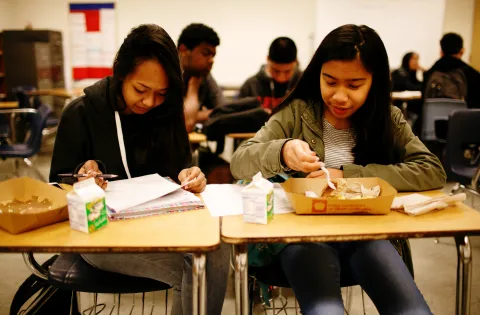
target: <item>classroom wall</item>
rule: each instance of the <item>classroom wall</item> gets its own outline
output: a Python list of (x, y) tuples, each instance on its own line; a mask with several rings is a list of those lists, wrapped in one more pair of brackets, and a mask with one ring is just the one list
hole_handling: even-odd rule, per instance
[(470, 58), (471, 65), (479, 71), (480, 71), (480, 0), (476, 0), (475, 5), (474, 25), (473, 29), (472, 38), (472, 48)]
[(4, 29), (5, 28), (11, 27), (12, 21), (12, 17), (10, 13), (12, 11), (13, 7), (13, 1), (15, 0), (3, 0), (1, 1), (0, 2), (0, 30)]
[(400, 66), (403, 56), (410, 51), (417, 51), (420, 56), (420, 62), (425, 68), (429, 68), (438, 57), (438, 39), (442, 34), (446, 4), (446, 0), (358, 0), (354, 1), (348, 0), (317, 0), (316, 39), (318, 43), (333, 29), (344, 24), (366, 25), (374, 29), (380, 36), (385, 45), (389, 58), (391, 68), (394, 69)]
[[(445, 15), (443, 27), (443, 33), (454, 32), (459, 34), (463, 37), (465, 52), (462, 58), (465, 62), (469, 62), (471, 58), (473, 29), (475, 12), (475, 0), (446, 0)], [(477, 37), (476, 42), (480, 41)], [(437, 49), (440, 53), (440, 48)]]
[[(306, 65), (311, 57), (311, 42), (314, 26), (314, 0), (299, 0), (295, 1), (285, 0), (226, 0), (222, 1), (210, 0), (197, 1), (193, 0), (186, 0), (174, 2), (169, 0), (122, 0), (116, 2), (117, 26), (117, 45), (119, 46), (131, 28), (142, 23), (156, 23), (164, 27), (176, 43), (181, 30), (188, 24), (194, 22), (202, 22), (215, 29), (221, 39), (221, 44), (218, 48), (212, 72), (217, 81), (224, 85), (239, 85), (248, 77), (256, 73), (268, 54), (268, 46), (274, 38), (280, 36), (290, 36), (297, 44), (299, 51), (299, 60), (302, 65)], [(9, 24), (9, 28), (23, 28), (27, 20), (32, 21), (34, 28), (47, 28), (62, 31), (64, 40), (66, 83), (70, 87), (70, 55), (68, 25), (68, 3), (73, 1), (63, 0), (16, 0), (12, 14), (23, 17)], [(105, 2), (107, 1), (87, 1), (74, 1), (75, 2)]]
[[(119, 42), (132, 26), (142, 23), (157, 23), (163, 26), (176, 42), (182, 29), (188, 24), (194, 22), (202, 22), (214, 28), (218, 33), (222, 44), (218, 47), (212, 74), (221, 83), (227, 85), (240, 85), (245, 79), (258, 71), (261, 64), (265, 62), (271, 40), (279, 36), (289, 36), (295, 41), (299, 49), (299, 60), (302, 65), (306, 65), (311, 57), (311, 42), (309, 38), (313, 34), (315, 17), (314, 6), (314, 0), (222, 0), (204, 0), (200, 1), (192, 0), (175, 1), (165, 0), (141, 0), (142, 8), (138, 7), (139, 0), (121, 0), (118, 5), (119, 25)], [(158, 7), (158, 11), (142, 9), (150, 7)], [(136, 11), (142, 14), (130, 14)]]
[[(222, 1), (210, 0), (197, 1), (193, 0), (172, 1), (168, 0), (116, 0), (117, 26), (117, 45), (119, 46), (127, 33), (132, 27), (141, 23), (156, 23), (162, 25), (172, 37), (176, 41), (183, 27), (192, 22), (202, 22), (211, 26), (218, 32), (221, 40), (213, 70), (213, 74), (219, 83), (225, 85), (239, 85), (249, 76), (257, 72), (260, 65), (264, 62), (270, 42), (277, 36), (291, 36), (298, 45), (300, 66), (305, 67), (321, 39), (320, 35), (315, 33), (319, 25), (326, 24), (323, 15), (319, 15), (320, 6), (328, 5), (331, 0), (226, 0)], [(23, 29), (29, 20), (34, 28), (58, 30), (63, 32), (65, 57), (65, 75), (67, 86), (72, 86), (71, 78), (68, 18), (68, 4), (72, 2), (108, 2), (106, 0), (0, 0), (0, 28)], [(464, 36), (467, 52), (465, 59), (469, 56), (472, 36), (474, 0), (340, 0), (373, 3), (378, 1), (393, 3), (407, 3), (416, 2), (418, 6), (435, 1), (437, 5), (432, 11), (443, 11), (445, 16), (436, 22), (437, 26), (430, 24), (427, 32), (429, 36), (438, 33), (433, 39), (428, 52), (420, 51), (422, 64), (428, 68), (438, 57), (439, 46), (438, 42), (443, 31), (455, 31)], [(347, 5), (340, 11), (322, 11), (332, 23), (338, 24), (353, 6)], [(392, 67), (399, 66), (402, 52), (398, 48), (390, 57)], [(386, 21), (393, 21), (398, 12), (383, 13), (377, 10)], [(416, 16), (419, 9), (414, 6), (409, 9)], [(422, 11), (425, 16), (424, 21), (428, 20), (426, 11), (422, 6)], [(393, 23), (392, 30), (401, 26)], [(396, 37), (385, 41), (398, 41)], [(418, 48), (405, 46), (405, 50)], [(385, 14), (392, 14), (388, 18), (384, 18)], [(409, 21), (402, 20), (407, 26)], [(438, 3), (444, 3), (439, 9)]]

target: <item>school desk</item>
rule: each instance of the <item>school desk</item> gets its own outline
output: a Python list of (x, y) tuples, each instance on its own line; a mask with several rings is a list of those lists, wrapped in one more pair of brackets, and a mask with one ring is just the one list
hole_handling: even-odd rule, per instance
[(193, 302), (194, 314), (206, 315), (206, 284), (205, 275), (206, 257), (205, 253), (217, 249), (220, 243), (219, 218), (210, 217), (208, 209), (201, 209), (188, 212), (151, 216), (143, 218), (115, 221), (110, 221), (108, 226), (91, 234), (87, 234), (70, 228), (68, 221), (59, 223), (28, 232), (16, 235), (0, 230), (0, 252), (23, 252), (25, 258), (31, 257), (31, 252), (48, 252), (52, 253), (67, 252), (88, 253), (86, 252), (109, 253), (186, 252), (193, 253)]
[[(244, 223), (242, 216), (227, 216), (223, 218), (221, 231), (223, 241), (234, 245), (235, 259), (235, 274), (236, 314), (248, 315), (248, 266), (247, 247), (248, 243), (288, 243), (311, 242), (332, 242), (432, 237), (455, 236), (458, 257), (456, 305), (456, 314), (469, 315), (472, 259), (468, 235), (480, 235), (480, 213), (462, 203), (453, 207), (415, 217), (393, 211), (387, 215), (297, 215), (293, 213), (276, 215), (268, 225)], [(438, 196), (443, 194), (440, 190), (420, 193), (429, 196)]]
[(403, 91), (401, 92), (392, 92), (392, 100), (395, 101), (395, 100), (402, 101), (402, 108), (401, 108), (405, 118), (406, 119), (407, 117), (408, 101), (416, 100), (420, 100), (422, 97), (422, 95), (420, 91)]
[(231, 133), (226, 135), (228, 136), (226, 137), (232, 138), (234, 142), (234, 151), (238, 148), (243, 141), (253, 138), (256, 134), (257, 133)]
[(83, 95), (83, 89), (79, 88), (70, 89), (60, 88), (54, 88), (52, 89), (39, 89), (26, 92), (29, 96), (52, 96), (59, 97), (67, 99), (70, 99), (78, 97), (82, 95)]

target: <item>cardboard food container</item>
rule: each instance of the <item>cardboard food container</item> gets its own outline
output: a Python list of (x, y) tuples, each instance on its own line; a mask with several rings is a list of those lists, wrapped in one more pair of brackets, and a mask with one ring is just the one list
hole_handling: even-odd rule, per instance
[(26, 177), (22, 177), (0, 182), (0, 203), (5, 204), (16, 199), (24, 202), (30, 200), (33, 196), (37, 196), (41, 199), (47, 199), (52, 202), (51, 209), (33, 213), (0, 213), (0, 228), (5, 230), (13, 234), (17, 234), (35, 229), (58, 222), (68, 220), (67, 197), (66, 199), (67, 192), (43, 182)]
[(327, 187), (327, 183), (326, 179), (291, 178), (281, 184), (288, 198), (297, 214), (357, 214), (389, 214), (393, 200), (397, 192), (392, 186), (382, 179), (374, 177), (370, 178), (347, 178), (347, 183), (357, 182), (363, 184), (367, 189), (379, 185), (380, 187), (380, 195), (375, 198), (342, 200), (324, 197), (318, 198), (313, 198), (305, 196), (305, 191), (314, 191), (318, 196), (322, 196)]

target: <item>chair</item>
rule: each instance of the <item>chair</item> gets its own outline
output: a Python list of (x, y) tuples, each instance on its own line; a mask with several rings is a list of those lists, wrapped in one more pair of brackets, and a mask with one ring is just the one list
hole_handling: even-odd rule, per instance
[[(29, 87), (18, 87), (14, 89), (15, 96), (19, 104), (19, 108), (32, 108), (37, 109), (43, 104), (39, 96), (29, 96), (28, 92), (36, 90), (35, 88)], [(53, 116), (55, 114), (52, 112), (50, 112), (45, 127), (43, 131), (43, 135), (47, 136), (56, 134), (57, 128), (59, 123), (59, 119)]]
[[(129, 294), (142, 293), (142, 315), (144, 311), (145, 292), (165, 291), (165, 314), (167, 314), (168, 306), (168, 291), (171, 287), (164, 283), (146, 278), (136, 277), (100, 270), (88, 264), (82, 259), (80, 254), (72, 253), (68, 253), (60, 254), (51, 266), (48, 271), (41, 270), (33, 258), (33, 253), (25, 253), (24, 256), (26, 264), (32, 272), (43, 279), (48, 279), (49, 283), (56, 289), (72, 291), (72, 294), (77, 294), (81, 292), (94, 293), (94, 305), (83, 312), (90, 311), (90, 314), (96, 314), (102, 311), (106, 306), (97, 303), (98, 293), (118, 294), (118, 300), (114, 302), (109, 314), (112, 314), (115, 308), (117, 308), (117, 314), (120, 314), (120, 310), (121, 294)], [(153, 305), (150, 313), (153, 313), (154, 305)], [(134, 305), (133, 303), (131, 312), (133, 311)], [(103, 308), (98, 309), (101, 305)]]
[[(422, 120), (422, 130), (421, 137), (422, 141), (435, 141), (439, 140), (436, 135), (435, 125), (437, 121), (447, 121), (449, 116), (454, 110), (461, 109), (466, 109), (467, 105), (465, 101), (461, 100), (450, 99), (442, 98), (435, 99), (426, 99), (423, 107)], [(437, 131), (437, 135), (440, 132), (442, 131)]]
[(480, 163), (480, 132), (477, 131), (480, 124), (480, 109), (464, 109), (454, 111), (449, 118), (448, 123), (448, 127), (445, 162), (445, 169), (449, 180), (457, 182), (452, 192), (453, 194), (460, 189), (465, 190), (479, 197), (480, 195), (477, 190), (477, 185)]
[(50, 109), (45, 105), (41, 105), (38, 110), (32, 109), (22, 109), (0, 110), (0, 114), (12, 114), (17, 113), (34, 114), (30, 128), (30, 135), (26, 143), (4, 144), (0, 145), (0, 158), (4, 159), (9, 158), (16, 158), (15, 165), (15, 173), (18, 173), (18, 159), (22, 158), (25, 164), (35, 171), (39, 178), (46, 182), (46, 179), (33, 164), (29, 159), (31, 157), (36, 154), (40, 149), (42, 137), (42, 130), (44, 129)]

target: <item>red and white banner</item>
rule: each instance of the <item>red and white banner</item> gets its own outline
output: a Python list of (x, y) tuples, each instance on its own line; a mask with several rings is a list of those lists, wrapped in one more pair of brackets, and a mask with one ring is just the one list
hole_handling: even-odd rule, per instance
[(116, 51), (115, 38), (115, 20), (114, 3), (94, 3), (90, 4), (82, 3), (72, 3), (70, 6), (69, 21), (70, 25), (70, 33), (72, 52), (72, 72), (73, 80), (94, 79), (99, 79), (112, 74), (112, 66)]

